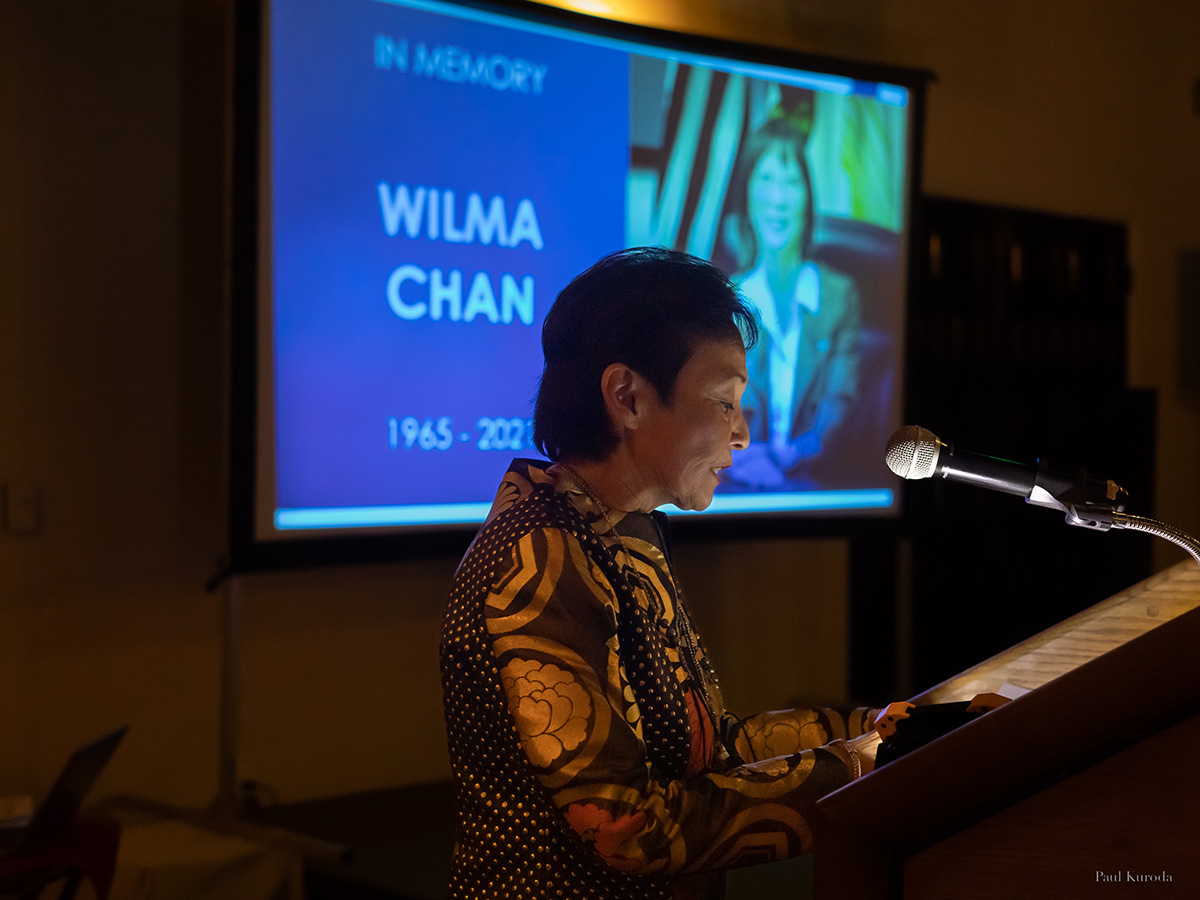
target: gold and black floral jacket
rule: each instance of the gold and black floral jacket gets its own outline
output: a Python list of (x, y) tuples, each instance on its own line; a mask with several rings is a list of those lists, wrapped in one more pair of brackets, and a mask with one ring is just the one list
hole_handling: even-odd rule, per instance
[(443, 624), (441, 658), (444, 708), (458, 805), (458, 830), (449, 891), (451, 900), (543, 897), (650, 898), (720, 897), (726, 868), (785, 858), (810, 850), (812, 812), (816, 800), (851, 778), (841, 758), (821, 746), (832, 739), (855, 736), (868, 727), (869, 711), (789, 710), (738, 720), (722, 710), (715, 679), (679, 599), (658, 514), (606, 517), (569, 473), (540, 462), (516, 459), (504, 479), (489, 517), (457, 570)]

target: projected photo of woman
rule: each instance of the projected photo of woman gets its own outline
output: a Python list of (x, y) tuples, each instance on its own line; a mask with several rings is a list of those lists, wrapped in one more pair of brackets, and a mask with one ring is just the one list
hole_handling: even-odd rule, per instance
[(730, 478), (751, 488), (811, 487), (810, 464), (826, 450), (844, 421), (857, 389), (860, 304), (854, 280), (812, 259), (815, 203), (813, 181), (805, 151), (812, 120), (812, 95), (789, 108), (778, 106), (764, 124), (749, 134), (742, 145), (730, 187), (730, 214), (724, 236), (737, 261), (736, 282), (757, 313), (763, 337), (747, 358), (750, 382), (742, 401), (753, 443), (734, 465)]
[(631, 160), (627, 184), (627, 244), (670, 246), (711, 261), (734, 280), (751, 305), (764, 337), (748, 358), (750, 381), (743, 403), (751, 430), (751, 444), (723, 479), (719, 493), (771, 493), (879, 486), (880, 450), (899, 419), (905, 276), (906, 111), (904, 95), (845, 82), (785, 83), (637, 57), (632, 68)]

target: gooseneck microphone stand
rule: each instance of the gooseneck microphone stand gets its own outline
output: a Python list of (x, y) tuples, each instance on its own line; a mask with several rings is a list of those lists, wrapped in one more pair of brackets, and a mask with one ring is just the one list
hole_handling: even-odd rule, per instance
[[(1196, 562), (1200, 565), (1200, 542), (1175, 527), (1151, 518), (1126, 514), (1124, 510), (1128, 496), (1125, 491), (1112, 482), (1108, 482), (1107, 498), (1099, 501), (1094, 494), (1086, 496), (1073, 485), (1065, 487), (1061, 490), (1040, 491), (1040, 496), (1031, 496), (1028, 502), (1061, 510), (1068, 524), (1099, 530), (1122, 529), (1144, 532), (1166, 540), (1178, 546), (1191, 555)], [(1034, 494), (1039, 494), (1039, 489), (1035, 488)]]
[(1187, 552), (1200, 564), (1200, 542), (1172, 526), (1154, 519), (1130, 515), (1120, 512), (1113, 512), (1111, 528), (1125, 529), (1143, 532), (1162, 538), (1178, 546)]
[(1196, 562), (1200, 565), (1200, 542), (1175, 527), (1151, 518), (1131, 515), (1124, 512), (1127, 493), (1110, 481), (1107, 501), (1098, 501), (1093, 497), (1083, 500), (1071, 488), (1060, 491), (1043, 492), (1037, 500), (1037, 505), (1057, 508), (1064, 512), (1068, 524), (1099, 530), (1122, 529), (1144, 532), (1166, 540), (1178, 546), (1191, 555)]

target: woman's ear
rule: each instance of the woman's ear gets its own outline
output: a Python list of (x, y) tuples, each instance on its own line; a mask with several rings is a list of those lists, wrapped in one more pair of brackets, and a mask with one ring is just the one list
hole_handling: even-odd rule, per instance
[(601, 375), (601, 388), (609, 418), (618, 432), (627, 429), (636, 429), (647, 411), (648, 392), (654, 389), (645, 378), (623, 363), (615, 363), (608, 366)]

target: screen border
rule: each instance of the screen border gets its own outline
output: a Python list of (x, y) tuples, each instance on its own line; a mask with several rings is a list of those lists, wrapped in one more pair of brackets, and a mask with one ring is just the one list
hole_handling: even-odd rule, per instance
[[(255, 0), (234, 5), (231, 223), (229, 569), (235, 573), (322, 565), (382, 563), (417, 557), (461, 555), (479, 528), (479, 523), (401, 526), (378, 530), (267, 540), (257, 538), (260, 423), (259, 395), (261, 258), (260, 212), (263, 171), (261, 120), (265, 77), (263, 39), (267, 0)], [(782, 47), (638, 25), (524, 0), (438, 0), (448, 5), (470, 8), (618, 40), (653, 45), (672, 51), (742, 59), (766, 65), (896, 84), (908, 89), (911, 114), (907, 188), (908, 230), (901, 371), (897, 373), (902, 410), (906, 409), (912, 322), (908, 312), (916, 281), (921, 229), (920, 206), (926, 87), (933, 77), (930, 71), (796, 51)], [(856, 510), (671, 516), (673, 535), (690, 542), (795, 537), (840, 537), (899, 534), (908, 508), (903, 483), (896, 490), (896, 515), (864, 514)]]

